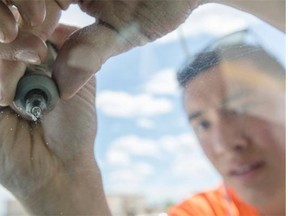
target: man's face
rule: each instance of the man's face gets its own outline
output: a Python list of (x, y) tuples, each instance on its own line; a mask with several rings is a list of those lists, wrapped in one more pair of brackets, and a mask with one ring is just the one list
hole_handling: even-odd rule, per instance
[(224, 181), (230, 186), (246, 201), (255, 205), (260, 204), (268, 198), (270, 201), (274, 194), (278, 194), (285, 191), (285, 94), (282, 86), (245, 59), (236, 61), (227, 61), (198, 75), (195, 79), (189, 81), (187, 86), (184, 91), (184, 106), (192, 126), (206, 155), (223, 177)]

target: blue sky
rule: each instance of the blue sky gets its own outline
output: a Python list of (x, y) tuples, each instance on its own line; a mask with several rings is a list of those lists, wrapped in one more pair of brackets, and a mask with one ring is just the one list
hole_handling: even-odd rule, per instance
[[(102, 170), (105, 189), (107, 193), (126, 193), (141, 194), (145, 196), (149, 202), (156, 202), (177, 201), (195, 192), (212, 187), (218, 184), (221, 180), (203, 154), (192, 131), (188, 126), (181, 102), (181, 92), (176, 82), (175, 73), (184, 61), (188, 54), (192, 54), (203, 48), (214, 39), (234, 31), (249, 28), (258, 42), (278, 56), (281, 62), (285, 62), (285, 49), (283, 45), (285, 36), (254, 17), (224, 6), (211, 4), (206, 6), (202, 6), (193, 12), (186, 22), (173, 32), (158, 40), (145, 46), (136, 48), (124, 54), (112, 58), (106, 62), (97, 74), (97, 98), (98, 120), (99, 127), (96, 142), (95, 154)], [(93, 23), (93, 19), (84, 14), (80, 13), (78, 7), (71, 7), (63, 14), (62, 22), (83, 26)], [(0, 202), (9, 197), (1, 188)]]

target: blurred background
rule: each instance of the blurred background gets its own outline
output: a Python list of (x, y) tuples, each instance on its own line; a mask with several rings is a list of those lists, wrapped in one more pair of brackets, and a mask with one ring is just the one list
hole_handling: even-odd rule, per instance
[[(208, 161), (198, 145), (197, 140), (189, 126), (182, 108), (181, 91), (176, 80), (176, 72), (185, 60), (210, 44), (216, 39), (237, 31), (245, 31), (245, 40), (262, 46), (269, 52), (276, 56), (285, 67), (285, 35), (269, 25), (250, 15), (228, 7), (215, 4), (209, 4), (200, 7), (194, 11), (186, 21), (179, 28), (162, 38), (142, 47), (137, 48), (108, 60), (97, 74), (97, 94), (96, 103), (98, 111), (98, 133), (95, 143), (95, 155), (102, 171), (104, 185), (109, 205), (116, 216), (144, 215), (164, 216), (168, 207), (194, 193), (217, 186), (221, 180), (219, 176)], [(24, 211), (14, 198), (0, 185), (0, 216), (17, 215), (26, 215)], [(81, 12), (76, 6), (72, 6), (62, 14), (61, 23), (76, 25), (80, 27), (92, 24), (94, 20)]]

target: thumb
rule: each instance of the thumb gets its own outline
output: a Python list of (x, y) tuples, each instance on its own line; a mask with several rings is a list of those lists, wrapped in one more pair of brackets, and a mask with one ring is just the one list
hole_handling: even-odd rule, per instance
[(142, 45), (148, 41), (146, 37), (139, 33), (137, 25), (130, 25), (126, 28), (123, 28), (120, 32), (107, 25), (102, 23), (98, 24), (94, 24), (86, 27), (75, 32), (64, 44), (60, 50), (57, 57), (54, 70), (54, 77), (58, 85), (60, 92), (60, 96), (65, 99), (71, 98), (82, 86), (86, 84), (89, 79), (100, 69), (102, 64), (110, 57), (119, 54), (139, 45)]
[(64, 43), (70, 35), (74, 32), (79, 29), (78, 27), (62, 24), (58, 24), (58, 25), (54, 31), (52, 35), (50, 35), (48, 39), (59, 51), (61, 47), (62, 47)]

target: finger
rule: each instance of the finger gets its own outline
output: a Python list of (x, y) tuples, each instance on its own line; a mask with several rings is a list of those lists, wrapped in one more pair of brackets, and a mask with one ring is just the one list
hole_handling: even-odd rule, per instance
[(1, 59), (12, 60), (17, 60), (22, 61), (33, 64), (38, 64), (44, 61), (46, 57), (47, 53), (47, 47), (44, 41), (32, 34), (25, 32), (20, 31), (16, 39), (12, 42), (8, 44), (4, 43), (0, 44), (0, 57)]
[(60, 92), (60, 96), (65, 99), (71, 98), (94, 74), (95, 72), (99, 70), (102, 64), (110, 57), (123, 52), (135, 46), (140, 44), (144, 41), (139, 34), (132, 40), (103, 25), (98, 25), (94, 24), (73, 33), (65, 43), (59, 52), (55, 63), (53, 75), (58, 85)]
[(66, 40), (71, 34), (79, 29), (80, 28), (72, 26), (61, 24), (59, 24), (56, 28), (52, 35), (47, 39), (53, 43), (51, 44), (54, 44), (58, 50), (60, 49)]
[(16, 38), (18, 30), (18, 26), (13, 14), (10, 10), (7, 5), (5, 5), (1, 0), (0, 3), (0, 42), (3, 43), (8, 43), (12, 41)]
[(4, 60), (0, 60), (0, 69), (1, 67), (0, 76), (0, 106), (7, 106), (12, 104), (15, 95), (17, 84), (19, 80), (23, 75), (26, 67), (24, 63), (11, 61)]
[(8, 44), (0, 44), (0, 58), (8, 60), (16, 60), (23, 61), (27, 63), (35, 64), (39, 64), (45, 60), (47, 53), (47, 47), (44, 41), (51, 35), (58, 23), (61, 13), (61, 9), (55, 1), (47, 0), (46, 9), (46, 17), (43, 23), (39, 26), (31, 28), (28, 27), (23, 24), (21, 24), (20, 28), (22, 31), (18, 33), (17, 38), (12, 42)]
[(31, 26), (37, 26), (41, 24), (44, 20), (46, 15), (45, 0), (29, 0), (29, 2), (21, 0), (11, 0), (18, 10), (21, 15), (22, 18), (26, 25)]
[(47, 0), (45, 5), (46, 7), (46, 15), (44, 20), (41, 25), (34, 27), (30, 28), (30, 29), (25, 26), (20, 26), (26, 30), (42, 39), (44, 41), (46, 41), (49, 36), (53, 33), (57, 25), (61, 15), (61, 9), (57, 3), (53, 0)]

